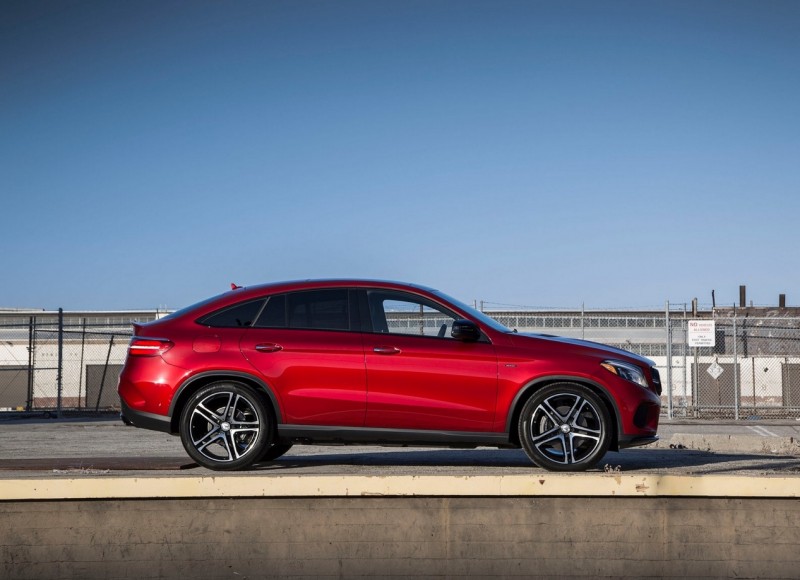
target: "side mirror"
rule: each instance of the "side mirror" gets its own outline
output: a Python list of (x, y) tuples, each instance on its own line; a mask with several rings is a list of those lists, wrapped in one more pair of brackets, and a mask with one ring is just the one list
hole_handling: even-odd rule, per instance
[(455, 339), (467, 342), (473, 342), (478, 341), (481, 337), (481, 332), (477, 324), (469, 320), (463, 319), (453, 321), (452, 325), (451, 336)]

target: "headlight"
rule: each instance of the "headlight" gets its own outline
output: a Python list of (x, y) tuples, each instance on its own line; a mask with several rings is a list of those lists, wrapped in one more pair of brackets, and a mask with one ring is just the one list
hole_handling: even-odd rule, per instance
[(639, 367), (628, 363), (614, 360), (607, 360), (600, 364), (604, 368), (610, 372), (624, 379), (637, 384), (645, 388), (649, 388), (649, 386), (643, 372)]

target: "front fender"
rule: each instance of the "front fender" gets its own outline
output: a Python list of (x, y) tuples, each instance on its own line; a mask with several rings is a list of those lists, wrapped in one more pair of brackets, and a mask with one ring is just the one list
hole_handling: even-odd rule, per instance
[(526, 383), (515, 395), (510, 406), (510, 412), (506, 420), (506, 431), (512, 439), (516, 439), (515, 435), (520, 412), (526, 401), (536, 390), (550, 384), (562, 382), (568, 382), (583, 385), (590, 388), (597, 393), (605, 403), (611, 414), (615, 424), (614, 435), (611, 446), (611, 450), (618, 450), (618, 442), (623, 435), (622, 430), (622, 424), (620, 412), (614, 399), (602, 384), (582, 376), (560, 375), (553, 375), (538, 378)]

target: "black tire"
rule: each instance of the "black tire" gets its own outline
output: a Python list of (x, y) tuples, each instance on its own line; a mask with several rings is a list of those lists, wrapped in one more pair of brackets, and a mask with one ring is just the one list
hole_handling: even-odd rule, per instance
[(290, 443), (273, 443), (275, 444), (268, 445), (259, 459), (258, 462), (266, 462), (274, 460), (280, 457), (290, 450), (294, 446)]
[(556, 383), (543, 388), (534, 393), (524, 406), (519, 418), (519, 437), (523, 448), (530, 459), (537, 465), (551, 471), (584, 471), (596, 465), (606, 454), (610, 446), (612, 423), (608, 409), (599, 396), (590, 389), (581, 385), (570, 383)]
[(201, 389), (190, 398), (183, 410), (180, 422), (180, 435), (185, 450), (199, 465), (214, 470), (236, 470), (248, 468), (263, 455), (271, 440), (270, 416), (261, 396), (245, 385), (230, 380), (211, 384)]

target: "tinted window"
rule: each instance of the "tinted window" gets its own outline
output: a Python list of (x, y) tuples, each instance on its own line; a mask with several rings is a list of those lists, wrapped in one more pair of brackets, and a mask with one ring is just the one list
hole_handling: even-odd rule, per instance
[(235, 305), (208, 315), (198, 321), (201, 324), (213, 327), (250, 327), (264, 304), (263, 299)]
[(369, 291), (368, 296), (371, 320), (374, 332), (378, 332), (447, 338), (451, 338), (452, 323), (456, 319), (455, 315), (445, 310), (439, 306), (421, 297), (397, 292)]
[(467, 305), (462, 302), (447, 295), (441, 292), (435, 291), (436, 294), (467, 313), (471, 318), (476, 319), (483, 324), (491, 328), (500, 332), (511, 332), (511, 330), (501, 324), (494, 319), (483, 313)]
[(262, 311), (255, 325), (256, 327), (275, 328), (284, 328), (287, 326), (286, 321), (286, 295), (277, 295), (269, 298), (266, 305)]
[(296, 293), (288, 295), (289, 328), (301, 328), (335, 330), (350, 330), (348, 307), (348, 291), (344, 289), (331, 289)]
[(159, 320), (178, 318), (217, 300), (226, 294), (220, 294), (212, 297), (175, 311), (163, 317)]

